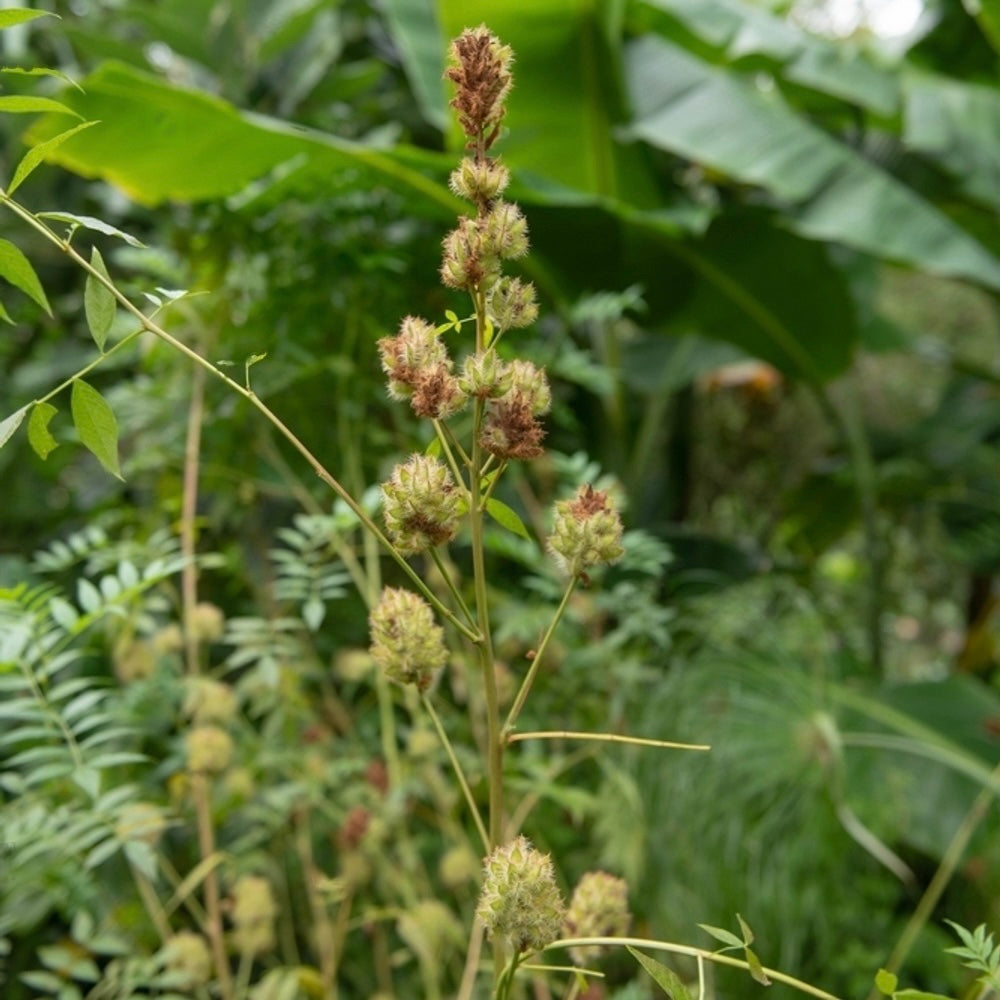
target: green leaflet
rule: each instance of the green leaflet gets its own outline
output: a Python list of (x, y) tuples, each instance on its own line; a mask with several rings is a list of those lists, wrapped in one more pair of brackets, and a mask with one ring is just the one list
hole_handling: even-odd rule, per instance
[(46, 402), (35, 404), (32, 410), (28, 426), (28, 440), (36, 454), (44, 460), (59, 444), (49, 430), (49, 424), (57, 412), (57, 408)]
[(31, 298), (51, 316), (52, 312), (43, 288), (33, 267), (21, 250), (8, 240), (0, 239), (0, 275)]
[[(107, 335), (113, 323), (116, 311), (116, 302), (113, 294), (94, 274), (88, 274), (86, 281), (84, 299), (85, 311), (88, 327), (99, 350), (103, 353)], [(109, 277), (104, 261), (98, 249), (93, 247), (91, 257), (91, 266), (105, 278)]]
[(85, 447), (90, 450), (106, 470), (122, 480), (118, 455), (118, 432), (117, 421), (111, 408), (101, 394), (88, 384), (79, 379), (75, 379), (72, 386), (71, 399), (71, 411), (74, 424)]

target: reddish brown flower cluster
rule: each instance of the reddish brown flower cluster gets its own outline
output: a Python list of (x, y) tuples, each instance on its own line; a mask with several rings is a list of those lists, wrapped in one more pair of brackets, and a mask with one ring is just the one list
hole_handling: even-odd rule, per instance
[(513, 57), (510, 47), (501, 44), (485, 26), (463, 32), (452, 44), (452, 56), (454, 64), (445, 71), (445, 78), (456, 84), (457, 92), (450, 105), (455, 110), (462, 128), (469, 138), (469, 148), (475, 149), (477, 158), (482, 157), (498, 137), (502, 120), (505, 114), (504, 101), (512, 85), (510, 67)]
[(486, 451), (500, 458), (525, 460), (539, 457), (544, 453), (541, 444), (546, 432), (533, 413), (530, 402), (523, 393), (511, 392), (504, 397), (491, 403), (480, 437), (480, 442)]

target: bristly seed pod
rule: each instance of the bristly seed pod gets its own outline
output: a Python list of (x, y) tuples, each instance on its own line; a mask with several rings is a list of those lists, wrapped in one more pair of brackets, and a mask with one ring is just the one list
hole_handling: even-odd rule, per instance
[(513, 53), (509, 46), (503, 45), (484, 25), (474, 29), (467, 29), (452, 43), (450, 51), (452, 65), (445, 72), (445, 78), (456, 84), (456, 94), (450, 104), (456, 112), (461, 126), (478, 158), (482, 157), (499, 135), (500, 126), (505, 113), (504, 102), (512, 86), (510, 67), (513, 60)]
[(612, 563), (621, 557), (624, 551), (621, 543), (623, 532), (620, 516), (610, 503), (606, 492), (594, 490), (590, 484), (580, 487), (574, 500), (558, 501), (555, 506), (554, 528), (549, 540), (549, 548), (572, 576), (578, 576), (590, 567)]
[(565, 916), (565, 905), (556, 883), (552, 863), (549, 857), (536, 850), (525, 837), (519, 836), (507, 845), (495, 848), (485, 860), (483, 884), (476, 912), (491, 937), (499, 936), (507, 941), (517, 953), (541, 950), (559, 937)]
[[(624, 936), (628, 931), (631, 918), (628, 908), (628, 889), (625, 881), (602, 871), (584, 873), (574, 891), (566, 917), (566, 932), (569, 937), (597, 937)], [(585, 966), (601, 955), (603, 950), (600, 946), (571, 948), (570, 953), (576, 965)]]
[(371, 655), (390, 679), (402, 684), (413, 684), (421, 691), (426, 691), (438, 670), (446, 663), (448, 654), (444, 643), (443, 629), (435, 623), (432, 609), (421, 597), (408, 591), (394, 588), (385, 588), (378, 604), (370, 615)]
[(415, 554), (444, 543), (454, 537), (458, 526), (461, 496), (449, 471), (440, 460), (429, 456), (413, 455), (406, 463), (396, 466), (389, 481), (382, 484), (385, 523), (391, 539), (401, 553), (405, 555)]

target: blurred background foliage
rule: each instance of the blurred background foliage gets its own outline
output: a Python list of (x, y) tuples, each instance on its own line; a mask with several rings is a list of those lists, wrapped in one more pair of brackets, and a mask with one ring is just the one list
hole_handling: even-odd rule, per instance
[[(549, 369), (556, 396), (546, 458), (512, 476), (505, 498), (541, 536), (548, 502), (587, 474), (605, 477), (625, 501), (632, 542), (624, 564), (574, 601), (551, 672), (529, 715), (542, 728), (606, 728), (713, 743), (709, 757), (525, 751), (511, 765), (513, 787), (539, 790), (528, 832), (558, 856), (567, 883), (599, 864), (630, 878), (637, 929), (652, 935), (695, 940), (697, 922), (730, 927), (737, 909), (752, 923), (763, 959), (847, 996), (866, 993), (940, 865), (951, 865), (946, 887), (903, 968), (924, 989), (961, 990), (940, 918), (997, 926), (1000, 874), (996, 797), (1000, 786), (1000, 311), (1000, 94), (995, 83), (1000, 22), (989, 3), (750, 0), (482, 0), (473, 7), (455, 0), (75, 0), (42, 3), (62, 20), (19, 26), (0, 35), (5, 66), (54, 66), (81, 84), (59, 97), (98, 125), (60, 146), (19, 195), (33, 208), (97, 216), (143, 239), (146, 251), (108, 242), (108, 264), (136, 299), (154, 287), (200, 291), (170, 310), (168, 328), (211, 358), (236, 362), (264, 351), (251, 385), (357, 495), (379, 481), (420, 430), (385, 397), (374, 344), (410, 312), (436, 319), (464, 305), (437, 283), (440, 240), (460, 206), (444, 183), (460, 152), (441, 78), (447, 38), (482, 20), (516, 51), (516, 77), (502, 153), (531, 228), (534, 252), (524, 267), (543, 297), (543, 318), (516, 349)], [(266, 867), (299, 792), (338, 830), (354, 806), (385, 814), (371, 855), (401, 866), (367, 885), (370, 906), (412, 907), (436, 883), (426, 860), (458, 838), (455, 808), (426, 756), (404, 761), (405, 795), (374, 807), (370, 766), (382, 746), (372, 696), (349, 666), (366, 639), (364, 604), (322, 556), (330, 532), (356, 545), (348, 517), (248, 409), (210, 385), (205, 394), (198, 529), (202, 596), (224, 610), (230, 626), (206, 664), (240, 679), (244, 745), (263, 795), (232, 809), (232, 841)], [(178, 525), (191, 370), (162, 347), (146, 341), (96, 373), (121, 422), (124, 483), (108, 478), (80, 448), (63, 445), (43, 464), (18, 436), (1, 451), (0, 583), (65, 586), (133, 560), (142, 566)], [(4, 216), (0, 234), (24, 247), (42, 276), (56, 319), (5, 286), (1, 298), (12, 319), (0, 338), (0, 399), (6, 416), (91, 360), (79, 274)], [(517, 671), (559, 596), (538, 546), (493, 536), (500, 655)], [(11, 917), (23, 890), (0, 884), (16, 972), (98, 888), (50, 873), (45, 905)], [(141, 748), (168, 767), (176, 736), (154, 707), (181, 697), (167, 653), (160, 671), (128, 687), (125, 715), (145, 728)], [(4, 177), (29, 146), (66, 128), (65, 117), (2, 118)], [(120, 631), (113, 616), (80, 650), (90, 673), (110, 675)], [(140, 636), (177, 617), (170, 588), (129, 611)], [(61, 562), (33, 555), (88, 528), (100, 537)], [(358, 997), (387, 987), (359, 967), (346, 972)], [(328, 741), (346, 746), (333, 774), (321, 764)], [(302, 741), (319, 743), (312, 771), (302, 779)], [(9, 75), (6, 92), (39, 91), (37, 80)], [(721, 995), (744, 995), (750, 986), (719, 975)], [(472, 890), (457, 882), (455, 906), (468, 911)], [(390, 837), (418, 815), (400, 849)], [(608, 993), (629, 976), (616, 965)], [(412, 946), (412, 924), (393, 931)]]

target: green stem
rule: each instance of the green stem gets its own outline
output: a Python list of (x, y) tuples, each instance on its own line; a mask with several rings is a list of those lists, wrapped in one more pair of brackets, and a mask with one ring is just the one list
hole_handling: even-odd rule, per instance
[(506, 467), (506, 461), (500, 465), (500, 466), (490, 482), (488, 487), (481, 497), (481, 501), (484, 511), (489, 500)]
[(403, 570), (413, 584), (432, 605), (470, 640), (478, 643), (480, 636), (458, 619), (433, 593), (349, 492), (327, 470), (304, 444), (255, 393), (227, 376), (217, 367), (152, 321), (127, 298), (110, 279), (99, 272), (66, 241), (61, 238), (20, 205), (1, 193), (0, 200), (35, 229), (69, 256), (80, 267), (109, 290), (128, 312), (138, 320), (143, 327), (221, 381), (232, 391), (243, 397), (269, 421), (275, 428), (307, 461), (317, 476), (345, 502), (362, 524), (378, 541)]
[[(571, 596), (579, 580), (575, 576), (570, 579), (561, 601), (549, 626), (540, 643), (528, 672), (521, 684), (520, 688), (508, 714), (503, 729), (504, 734), (509, 734), (513, 728), (535, 680), (548, 645), (560, 621), (564, 614)], [(509, 736), (505, 736), (505, 740), (509, 740)]]
[[(959, 865), (971, 839), (997, 793), (988, 785), (980, 791), (952, 838), (935, 873), (910, 917), (901, 935), (884, 966), (887, 971), (895, 974), (901, 968), (922, 930), (930, 918)], [(867, 1000), (877, 1000), (880, 991), (872, 989)], [(1000, 782), (1000, 765), (992, 771), (992, 777)]]
[[(743, 969), (749, 972), (751, 967), (747, 961), (724, 954), (694, 947), (648, 939), (625, 937), (582, 937), (578, 938), (561, 939), (549, 945), (548, 949), (594, 946), (630, 946), (634, 948), (682, 955), (714, 963)], [(837, 996), (803, 981), (779, 971), (763, 967), (764, 974), (774, 982), (782, 983), (808, 995), (824, 1000), (841, 1000)]]
[(465, 464), (469, 465), (469, 459), (460, 448), (445, 424), (439, 420), (434, 420), (433, 425), (447, 462), (458, 486), (463, 486), (464, 480), (452, 449), (452, 442), (459, 451)]
[(700, 751), (708, 751), (712, 748), (708, 745), (681, 743), (609, 733), (595, 733), (576, 731), (532, 731), (528, 732), (510, 734), (507, 738), (507, 743), (536, 739), (569, 739), (599, 742), (609, 742), (669, 749)]
[(425, 695), (421, 695), (422, 704), (430, 716), (443, 746), (449, 758), (457, 780), (460, 786), (482, 841), (485, 853), (490, 851), (490, 839), (478, 809), (461, 765), (456, 755), (452, 744), (431, 701)]
[(102, 352), (98, 357), (62, 382), (43, 396), (34, 401), (35, 405), (47, 402), (72, 385), (74, 381), (83, 377), (118, 351), (130, 344), (143, 333), (147, 331), (143, 326), (124, 336), (121, 340), (106, 351)]
[(451, 574), (441, 558), (440, 554), (436, 548), (430, 548), (430, 554), (456, 603), (470, 625), (475, 625), (475, 619), (455, 584)]

